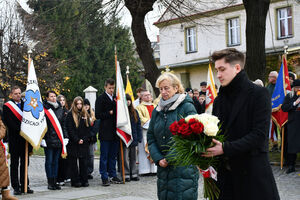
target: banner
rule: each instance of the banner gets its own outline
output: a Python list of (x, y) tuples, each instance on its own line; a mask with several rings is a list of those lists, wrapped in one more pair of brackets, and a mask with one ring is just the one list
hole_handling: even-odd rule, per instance
[(21, 126), (21, 130), (20, 134), (36, 149), (40, 148), (40, 143), (46, 132), (47, 128), (46, 119), (39, 89), (35, 71), (33, 61), (29, 61), (28, 77), (27, 81), (27, 85), (25, 93), (25, 99), (22, 119)]
[(209, 65), (207, 79), (207, 83), (206, 98), (206, 102), (205, 100), (206, 106), (206, 113), (212, 113), (212, 108), (214, 100), (215, 99), (217, 95), (217, 91), (215, 87), (215, 83), (213, 74), (210, 63)]
[(131, 96), (132, 104), (134, 101), (134, 97), (131, 85), (128, 77), (127, 80), (127, 81), (125, 93), (130, 95)]
[(116, 122), (117, 126), (117, 134), (123, 141), (127, 147), (130, 145), (133, 139), (132, 134), (130, 118), (124, 88), (123, 82), (120, 69), (119, 62), (117, 61), (117, 57), (115, 54), (116, 74), (116, 89), (117, 103), (116, 101), (117, 107), (117, 113), (116, 111), (117, 118)]
[(281, 106), (287, 93), (291, 92), (291, 86), (290, 86), (288, 70), (287, 66), (287, 62), (285, 56), (283, 56), (281, 66), (276, 83), (274, 91), (272, 95), (272, 119), (277, 126), (281, 129), (282, 126), (287, 122), (288, 118), (288, 113), (281, 110)]

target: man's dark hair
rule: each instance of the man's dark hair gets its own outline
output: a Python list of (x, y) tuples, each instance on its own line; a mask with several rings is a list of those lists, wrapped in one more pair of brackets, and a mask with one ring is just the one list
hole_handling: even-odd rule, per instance
[(245, 58), (243, 53), (239, 51), (234, 48), (227, 48), (219, 51), (215, 51), (212, 55), (211, 57), (213, 62), (217, 62), (216, 61), (224, 58), (226, 63), (233, 64), (240, 64), (240, 65), (243, 70), (245, 62)]
[(52, 90), (49, 91), (48, 90), (46, 96), (49, 97), (50, 93), (52, 93), (56, 95), (57, 96), (56, 92)]
[(18, 86), (16, 85), (11, 88), (11, 93), (13, 93), (13, 91), (17, 89), (22, 89)]
[(110, 78), (108, 78), (105, 82), (105, 86), (109, 85), (107, 84), (111, 85), (115, 85), (115, 83), (114, 79)]
[(204, 81), (200, 83), (200, 86), (207, 86), (207, 82)]

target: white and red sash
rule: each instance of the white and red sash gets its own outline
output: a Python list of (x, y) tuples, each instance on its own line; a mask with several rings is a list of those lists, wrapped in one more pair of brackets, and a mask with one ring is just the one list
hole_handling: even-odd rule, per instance
[(5, 157), (6, 163), (6, 164), (8, 167), (7, 154), (6, 148), (3, 142), (2, 141), (1, 139), (0, 143), (4, 150)]
[(44, 110), (46, 115), (49, 119), (54, 128), (56, 133), (57, 133), (57, 135), (62, 144), (62, 152), (61, 156), (64, 158), (66, 158), (67, 154), (66, 146), (64, 138), (62, 129), (60, 123), (57, 118), (55, 114), (51, 108), (47, 110), (45, 107)]
[(3, 105), (6, 105), (19, 120), (22, 121), (23, 112), (14, 102), (10, 101), (7, 102)]

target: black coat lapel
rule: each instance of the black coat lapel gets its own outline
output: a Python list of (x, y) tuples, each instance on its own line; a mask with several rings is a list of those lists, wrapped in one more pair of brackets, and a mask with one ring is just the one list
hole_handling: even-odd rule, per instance
[(247, 81), (247, 84), (244, 84), (245, 89), (241, 91), (242, 92), (238, 95), (237, 100), (234, 106), (233, 107), (230, 118), (227, 125), (227, 128), (229, 128), (235, 120), (238, 115), (238, 113), (242, 110), (246, 103), (249, 99), (250, 93), (251, 95), (251, 91), (253, 88)]

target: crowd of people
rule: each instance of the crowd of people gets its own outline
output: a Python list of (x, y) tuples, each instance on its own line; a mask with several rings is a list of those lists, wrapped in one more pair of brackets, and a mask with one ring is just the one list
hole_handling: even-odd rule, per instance
[[(213, 107), (213, 114), (217, 116), (222, 123), (222, 133), (227, 137), (225, 142), (214, 141), (215, 145), (207, 150), (205, 157), (220, 156), (222, 163), (218, 170), (218, 179), (217, 184), (220, 189), (220, 199), (264, 199), (277, 200), (279, 196), (268, 158), (269, 131), (271, 111), (271, 98), (278, 74), (274, 71), (270, 73), (268, 86), (264, 89), (262, 81), (258, 80), (251, 82), (243, 69), (244, 65), (244, 54), (231, 48), (215, 52), (212, 56), (221, 85)], [(43, 105), (45, 109), (53, 111), (63, 132), (63, 142), (57, 133), (57, 125), (46, 115), (48, 129), (41, 142), (45, 155), (45, 169), (49, 190), (60, 190), (62, 185), (69, 181), (72, 187), (87, 187), (94, 171), (94, 153), (97, 148), (97, 135), (100, 142), (100, 148), (99, 171), (103, 186), (122, 183), (118, 174), (121, 168), (120, 138), (116, 135), (116, 121), (115, 80), (107, 79), (104, 87), (105, 91), (98, 97), (95, 103), (95, 111), (91, 106), (90, 101), (79, 96), (74, 99), (69, 109), (66, 98), (62, 95), (58, 95), (53, 91), (48, 91)], [(178, 77), (169, 72), (165, 72), (157, 79), (156, 86), (161, 93), (155, 101), (149, 91), (142, 88), (137, 88), (137, 98), (134, 102), (130, 95), (126, 93), (126, 97), (129, 113), (133, 140), (129, 147), (122, 143), (124, 161), (125, 181), (139, 181), (139, 175), (157, 175), (158, 199), (197, 199), (199, 172), (196, 166), (175, 167), (167, 161), (168, 145), (172, 137), (169, 127), (173, 122), (192, 114), (200, 114), (205, 112), (205, 104), (207, 83), (203, 81), (200, 85), (200, 90), (189, 88), (184, 89)], [(21, 88), (15, 85), (11, 90), (11, 98), (3, 107), (2, 121), (0, 119), (0, 139), (4, 138), (7, 131), (10, 157), (10, 182), (16, 196), (24, 193), (24, 178), (30, 184), (28, 177), (24, 177), (25, 161), (25, 139), (20, 136), (21, 121), (17, 114), (23, 111), (24, 102), (21, 96)], [(299, 126), (300, 110), (300, 81), (291, 72), (290, 77), (293, 91), (287, 95), (282, 106), (282, 110), (288, 113), (286, 148), (286, 163), (288, 167), (286, 173), (294, 172), (297, 154), (300, 150)], [(10, 195), (8, 188), (9, 184), (8, 166), (5, 154), (5, 144), (0, 149), (0, 178), (5, 177), (5, 180), (0, 179), (0, 185), (3, 200), (18, 199)], [(65, 144), (67, 148), (67, 157), (63, 156), (62, 150)], [(27, 193), (34, 193), (31, 188), (27, 185)], [(28, 144), (28, 151), (32, 153), (32, 147)]]

